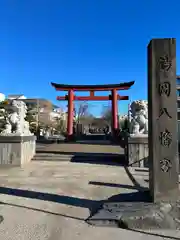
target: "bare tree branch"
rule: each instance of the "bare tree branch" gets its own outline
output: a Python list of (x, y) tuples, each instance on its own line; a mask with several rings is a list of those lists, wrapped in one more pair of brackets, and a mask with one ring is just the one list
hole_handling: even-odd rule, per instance
[(77, 104), (75, 105), (74, 112), (75, 118), (76, 116), (77, 123), (80, 123), (81, 120), (87, 118), (89, 118), (90, 115), (89, 110), (89, 104), (86, 102), (82, 102), (84, 103)]
[(110, 126), (112, 119), (112, 112), (111, 107), (107, 106), (104, 106), (102, 112), (101, 116), (102, 116), (103, 119), (107, 121)]

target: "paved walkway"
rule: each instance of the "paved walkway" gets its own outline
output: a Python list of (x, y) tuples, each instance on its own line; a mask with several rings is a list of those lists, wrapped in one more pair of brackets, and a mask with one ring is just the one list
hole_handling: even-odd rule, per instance
[(137, 191), (131, 182), (123, 167), (65, 162), (31, 162), (22, 169), (18, 168), (10, 169), (0, 169), (0, 180), (1, 184), (0, 191), (1, 192), (0, 199), (0, 212), (3, 216), (4, 220), (0, 225), (0, 240), (27, 240), (31, 239), (46, 240), (79, 240), (102, 239), (107, 240), (111, 239), (115, 240), (124, 239), (142, 240), (155, 239), (164, 239), (161, 237), (157, 237), (115, 228), (100, 228), (87, 225), (84, 221), (100, 200), (106, 199), (114, 195), (121, 193), (127, 193)]

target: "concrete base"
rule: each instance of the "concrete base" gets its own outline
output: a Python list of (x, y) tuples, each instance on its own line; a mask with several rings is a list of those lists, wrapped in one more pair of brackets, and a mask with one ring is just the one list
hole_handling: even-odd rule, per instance
[(36, 137), (34, 136), (0, 136), (0, 166), (21, 166), (31, 161), (31, 160), (35, 154), (36, 146)]
[(149, 166), (148, 161), (149, 150), (148, 147), (148, 135), (142, 134), (144, 135), (134, 135), (136, 136), (131, 135), (127, 140), (127, 149), (126, 153), (127, 161), (129, 166), (138, 167), (147, 167)]
[(95, 214), (87, 219), (86, 222), (91, 225), (100, 226), (108, 226), (115, 227), (132, 230), (138, 230), (142, 231), (147, 230), (157, 230), (161, 229), (166, 230), (180, 230), (180, 202), (171, 203), (169, 202), (153, 203), (151, 202), (141, 201), (139, 202), (112, 202), (103, 204), (102, 208)]

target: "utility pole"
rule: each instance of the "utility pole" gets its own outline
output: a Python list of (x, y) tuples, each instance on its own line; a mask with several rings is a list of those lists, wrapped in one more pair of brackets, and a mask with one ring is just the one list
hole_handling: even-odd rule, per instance
[(36, 116), (36, 132), (37, 132), (39, 125), (39, 99), (37, 99), (37, 103)]
[(132, 119), (131, 116), (131, 106), (130, 108), (131, 104), (131, 99), (130, 102), (128, 105), (128, 123), (129, 133), (130, 133), (131, 119)]

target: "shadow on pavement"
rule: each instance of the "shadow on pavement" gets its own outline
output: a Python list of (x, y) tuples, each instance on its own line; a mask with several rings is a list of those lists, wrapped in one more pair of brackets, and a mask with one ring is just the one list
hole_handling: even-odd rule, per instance
[(97, 140), (91, 141), (86, 140), (88, 141), (78, 141), (70, 144), (75, 144), (90, 145), (102, 145), (111, 146), (116, 145), (114, 146), (118, 145), (112, 142), (106, 141), (107, 140), (103, 141), (104, 140), (101, 141)]
[(86, 208), (92, 213), (101, 205), (101, 201), (93, 200), (68, 196), (55, 194), (40, 192), (32, 191), (28, 190), (5, 187), (0, 187), (0, 194), (4, 194), (14, 196), (27, 198), (45, 201), (53, 202), (77, 207)]
[[(97, 212), (102, 206), (104, 203), (113, 202), (145, 202), (149, 201), (148, 192), (144, 192), (140, 191), (133, 193), (131, 193), (119, 194), (111, 197), (106, 200), (100, 200), (100, 201), (74, 197), (58, 195), (56, 194), (45, 193), (26, 190), (23, 190), (5, 187), (0, 187), (0, 193), (15, 196), (29, 198), (41, 200), (45, 201), (49, 201), (72, 206), (84, 208), (88, 208), (91, 216)], [(0, 204), (5, 205), (22, 208), (54, 215), (79, 220), (84, 222), (86, 220), (81, 218), (61, 214), (39, 209), (24, 206), (8, 203), (0, 202)], [(152, 233), (135, 230), (128, 230), (131, 231), (138, 232), (147, 235), (157, 236), (167, 238), (178, 240), (180, 239), (177, 237), (162, 235), (163, 234)]]
[[(38, 157), (34, 156), (36, 157), (31, 161), (52, 161), (50, 162), (59, 161), (68, 161), (66, 157), (67, 156), (68, 157), (70, 162), (77, 163), (99, 164), (102, 165), (121, 166), (126, 166), (126, 161), (125, 156), (124, 154), (108, 153), (101, 153), (81, 152), (74, 152), (54, 151), (49, 151), (47, 152), (42, 149), (40, 149), (37, 151), (37, 155), (38, 153), (43, 154)], [(52, 157), (51, 155), (52, 153)]]
[(42, 145), (52, 144), (53, 143), (52, 140), (44, 139), (40, 140), (36, 140), (37, 147), (38, 145), (39, 144), (44, 144)]
[(136, 189), (140, 191), (145, 190), (141, 187), (139, 187), (141, 188), (137, 187), (129, 185), (124, 184), (110, 183), (103, 182), (89, 181), (90, 186), (91, 185), (100, 186), (104, 186), (116, 188), (132, 189)]
[(124, 167), (124, 168), (129, 178), (132, 182), (134, 186), (136, 186), (137, 189), (144, 189), (142, 190), (147, 191), (148, 189), (149, 188), (142, 187), (138, 182), (137, 180), (136, 182), (136, 180), (129, 170), (127, 166)]
[(81, 156), (76, 153), (75, 153), (71, 160), (71, 162), (76, 163), (80, 163), (97, 164), (103, 165), (120, 166), (125, 166), (126, 164), (125, 158), (124, 154), (116, 154), (102, 153), (96, 154), (98, 153), (84, 153), (82, 157), (82, 154)]
[[(90, 213), (90, 214), (94, 214), (102, 205), (104, 203), (110, 202), (113, 201), (117, 201), (121, 202), (128, 201), (134, 202), (135, 201), (145, 201), (146, 199), (142, 193), (143, 192), (128, 193), (115, 195), (111, 197), (106, 200), (93, 200), (82, 198), (68, 196), (49, 193), (40, 192), (32, 191), (28, 190), (5, 187), (0, 187), (0, 194), (4, 194), (14, 196), (27, 198), (45, 201), (53, 202), (67, 205), (77, 207), (85, 208), (89, 209)], [(20, 206), (15, 204), (14, 204), (14, 206)], [(1, 204), (5, 204), (3, 203), (1, 202)]]

